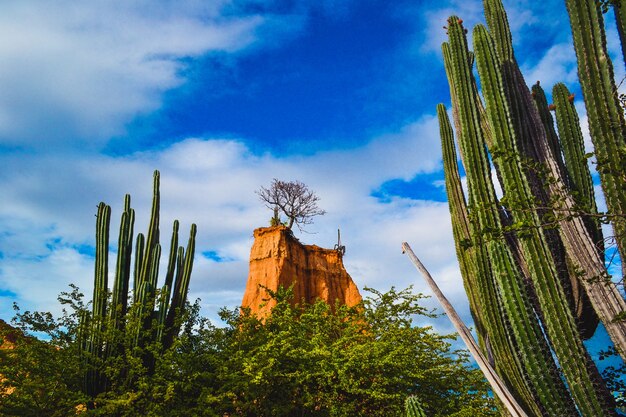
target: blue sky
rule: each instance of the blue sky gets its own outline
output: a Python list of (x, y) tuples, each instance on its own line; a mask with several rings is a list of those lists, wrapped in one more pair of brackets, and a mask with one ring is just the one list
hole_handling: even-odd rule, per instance
[[(470, 318), (455, 258), (444, 189), (435, 105), (450, 100), (439, 51), (447, 16), (460, 15), (468, 28), (483, 20), (480, 1), (287, 0), (131, 1), (50, 2), (42, 0), (7, 0), (0, 3), (0, 224), (0, 319), (11, 319), (14, 300), (23, 308), (60, 312), (56, 296), (74, 282), (90, 297), (92, 287), (94, 216), (99, 200), (113, 206), (112, 224), (118, 223), (124, 194), (131, 193), (137, 214), (136, 231), (146, 231), (153, 169), (161, 170), (162, 228), (164, 236), (175, 218), (180, 219), (183, 240), (192, 221), (198, 224), (198, 244), (190, 297), (202, 299), (203, 313), (213, 319), (221, 306), (237, 307), (244, 292), (253, 228), (267, 225), (270, 214), (253, 192), (274, 178), (303, 181), (317, 192), (327, 213), (299, 237), (304, 242), (332, 248), (339, 226), (347, 249), (345, 264), (357, 285), (383, 289), (413, 285), (419, 291), (429, 292), (399, 248), (407, 240), (466, 319)], [(578, 92), (575, 62), (566, 12), (561, 1), (521, 1), (505, 1), (511, 22), (517, 57), (530, 85), (539, 79), (548, 91), (560, 80)], [(614, 28), (609, 29), (610, 49), (618, 55)], [(443, 331), (451, 331), (445, 319), (434, 324)]]

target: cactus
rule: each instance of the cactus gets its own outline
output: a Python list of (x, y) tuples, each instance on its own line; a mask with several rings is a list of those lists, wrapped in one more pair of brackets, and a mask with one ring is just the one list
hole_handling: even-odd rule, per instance
[(163, 346), (171, 346), (174, 338), (178, 333), (180, 329), (180, 311), (184, 306), (187, 298), (189, 282), (192, 269), (195, 250), (195, 238), (197, 231), (196, 225), (192, 224), (188, 243), (186, 251), (181, 247), (179, 249), (177, 270), (176, 281), (174, 285), (174, 290), (170, 306), (166, 317), (165, 326), (166, 332), (163, 341)]
[[(595, 156), (609, 215), (617, 215), (612, 222), (616, 244), (622, 260), (626, 259), (626, 218), (622, 216), (626, 211), (626, 124), (623, 111), (619, 103), (617, 90), (614, 78), (612, 63), (608, 55), (602, 14), (598, 2), (592, 1), (566, 0), (578, 64), (578, 73), (588, 117), (590, 133), (595, 152)], [(626, 262), (622, 262), (622, 273), (626, 272)], [(621, 0), (618, 17), (620, 18), (623, 5)]]
[(99, 367), (105, 353), (103, 336), (104, 336), (106, 317), (106, 307), (108, 295), (108, 259), (109, 231), (111, 208), (101, 201), (98, 206), (96, 217), (96, 242), (94, 284), (92, 303), (92, 314), (88, 317), (81, 317), (81, 339), (84, 339), (85, 356), (84, 361), (86, 368), (84, 383), (84, 389), (86, 393), (92, 396), (99, 392), (104, 382)]
[(532, 303), (522, 275), (517, 266), (514, 255), (504, 240), (499, 238), (502, 228), (495, 191), (492, 183), (489, 163), (481, 128), (479, 112), (473, 88), (473, 78), (467, 57), (468, 50), (464, 29), (455, 15), (448, 20), (449, 41), (453, 65), (453, 83), (451, 87), (455, 92), (459, 105), (458, 113), (462, 130), (459, 134), (460, 147), (463, 154), (468, 182), (470, 216), (477, 218), (478, 230), (483, 236), (498, 289), (502, 295), (502, 305), (513, 332), (514, 344), (525, 359), (522, 365), (532, 390), (551, 415), (575, 415), (574, 406), (568, 400), (567, 390), (561, 381), (539, 324), (532, 309)]
[[(604, 321), (622, 307), (615, 286), (593, 283), (590, 279), (577, 280), (582, 266), (584, 279), (604, 274), (602, 259), (581, 217), (558, 216), (560, 209), (572, 211), (577, 208), (572, 197), (568, 162), (560, 160), (561, 149), (543, 94), (538, 85), (533, 98), (515, 61), (506, 15), (500, 0), (485, 0), (485, 13), (490, 31), (479, 25), (473, 30), (474, 51), (486, 106), (484, 110), (477, 95), (462, 22), (454, 15), (448, 21), (449, 44), (444, 44), (444, 62), (450, 85), (455, 124), (468, 182), (469, 201), (467, 205), (452, 183), (458, 174), (451, 144), (451, 128), (438, 107), (444, 150), (444, 164), (458, 258), (470, 301), (473, 314), (478, 315), (477, 326), (481, 338), (488, 341), (498, 370), (531, 415), (573, 415), (594, 416), (614, 415), (613, 403), (584, 347), (576, 325), (574, 287), (582, 285)], [(503, 200), (497, 200), (491, 181), (490, 164), (484, 146), (488, 147), (504, 191)], [(507, 329), (513, 330), (508, 341), (494, 336), (496, 328)], [(489, 297), (488, 284), (480, 280), (491, 280), (497, 291)], [(560, 226), (558, 231), (543, 227), (549, 221)], [(550, 348), (556, 353), (559, 369), (550, 353)], [(557, 369), (563, 373), (567, 386), (563, 385)], [(603, 306), (602, 299), (609, 300), (610, 307)], [(516, 358), (508, 363), (507, 352)], [(534, 397), (538, 400), (538, 406), (532, 407)], [(487, 256), (487, 262), (481, 261), (479, 256)], [(495, 313), (502, 317), (494, 320)]]
[[(114, 287), (113, 285), (111, 304), (109, 310), (109, 321), (111, 328), (119, 332), (124, 332), (125, 323), (124, 319), (128, 308), (128, 297), (133, 241), (133, 232), (135, 216), (135, 212), (130, 206), (130, 195), (125, 195), (124, 211), (121, 218), (118, 242), (118, 249)], [(107, 347), (107, 356), (115, 356), (121, 353), (123, 348), (121, 340), (117, 343), (111, 342)]]
[(584, 145), (584, 140), (580, 125), (580, 121), (573, 102), (574, 97), (563, 83), (557, 83), (553, 88), (552, 94), (562, 150), (565, 159), (566, 169), (571, 181), (570, 189), (573, 193), (573, 197), (582, 212), (589, 214), (583, 217), (586, 226), (599, 251), (600, 255), (604, 258), (603, 242), (604, 240), (598, 215), (592, 178), (588, 165)]
[(563, 179), (564, 184), (571, 188), (570, 181), (561, 152), (561, 147), (559, 142), (559, 138), (555, 130), (553, 117), (552, 117), (545, 93), (538, 80), (532, 87), (532, 97), (534, 101), (545, 131), (547, 140), (552, 154), (556, 161)]
[(163, 340), (164, 331), (170, 299), (171, 291), (174, 275), (176, 271), (177, 262), (178, 238), (179, 224), (178, 220), (174, 220), (173, 229), (170, 247), (170, 253), (165, 281), (160, 294), (158, 317), (158, 325), (156, 338), (159, 342)]
[(426, 417), (426, 416), (419, 400), (417, 397), (412, 395), (412, 396), (407, 397), (405, 401), (405, 405), (406, 417)]
[[(159, 243), (159, 172), (155, 170), (152, 209), (147, 240), (141, 232), (136, 238), (133, 292), (133, 306), (129, 308), (128, 303), (135, 213), (130, 206), (130, 196), (126, 194), (123, 213), (121, 217), (115, 278), (110, 303), (107, 310), (107, 276), (110, 212), (111, 208), (102, 202), (98, 207), (96, 237), (96, 262), (92, 313), (81, 316), (80, 332), (83, 360), (86, 368), (84, 391), (93, 398), (108, 388), (102, 370), (108, 360), (113, 360), (125, 354), (121, 334), (132, 331), (133, 348), (140, 348), (143, 362), (149, 373), (154, 365), (153, 351), (142, 350), (149, 344), (161, 342), (163, 350), (170, 347), (180, 330), (180, 320), (185, 304), (193, 264), (196, 230), (196, 225), (192, 225), (187, 251), (178, 247), (178, 220), (174, 222), (173, 232), (165, 283), (161, 292), (157, 312), (155, 305), (161, 247)], [(176, 280), (174, 292), (170, 302), (170, 289), (175, 276)], [(126, 327), (128, 322), (133, 322), (133, 327)]]
[(508, 322), (489, 262), (482, 236), (476, 232), (478, 225), (471, 222), (461, 185), (452, 130), (444, 105), (440, 104), (437, 108), (441, 135), (446, 188), (451, 216), (453, 233), (460, 267), (471, 310), (483, 350), (487, 350), (486, 344), (493, 357), (493, 365), (501, 376), (511, 388), (518, 402), (535, 415), (541, 414), (537, 399), (531, 389), (525, 373), (516, 359), (516, 348), (507, 334)]
[[(495, 132), (497, 154), (492, 152), (494, 160), (499, 163), (504, 181), (503, 186), (507, 200), (511, 195), (516, 196), (516, 204), (510, 204), (513, 220), (529, 227), (519, 239), (520, 246), (543, 318), (543, 324), (559, 362), (573, 398), (583, 415), (601, 416), (606, 406), (603, 398), (608, 393), (596, 392), (592, 375), (587, 370), (593, 366), (574, 323), (574, 318), (551, 251), (549, 242), (541, 227), (542, 221), (534, 207), (534, 196), (531, 190), (531, 184), (519, 160), (519, 144), (534, 143), (542, 138), (533, 135), (541, 135), (541, 124), (530, 125), (532, 107), (524, 99), (525, 86), (512, 56), (512, 50), (509, 46), (510, 35), (494, 43), (505, 45), (498, 48), (492, 46), (490, 34), (480, 25), (474, 29), (474, 45), (490, 123)], [(496, 39), (506, 31), (506, 19), (500, 1), (485, 1), (487, 18)], [(507, 51), (507, 57), (499, 62), (495, 53), (495, 49)]]
[[(508, 101), (516, 116), (512, 118), (514, 130), (517, 136), (519, 151), (527, 160), (535, 160), (535, 165), (545, 169), (545, 178), (535, 177), (531, 169), (526, 171), (533, 184), (532, 190), (539, 204), (554, 204), (554, 209), (566, 214), (557, 217), (553, 223), (558, 224), (558, 232), (572, 266), (570, 270), (577, 271), (579, 277), (569, 276), (571, 280), (583, 286), (596, 313), (603, 323), (622, 358), (626, 359), (626, 322), (613, 320), (617, 316), (626, 310), (626, 302), (615, 285), (611, 282), (604, 266), (604, 260), (598, 252), (597, 245), (587, 231), (582, 217), (578, 215), (577, 206), (571, 194), (566, 191), (565, 182), (550, 148), (536, 107), (530, 104), (532, 100), (513, 55), (509, 55), (509, 60), (502, 63), (500, 70), (502, 75)], [(499, 0), (485, 1), (487, 18), (498, 29), (493, 31), (500, 33), (502, 28), (506, 26), (506, 14)], [(496, 43), (510, 44), (510, 35), (495, 38)], [(544, 234), (549, 237), (551, 232), (544, 227)], [(562, 279), (562, 283), (565, 287), (568, 283)], [(621, 176), (626, 171), (622, 169)], [(546, 222), (552, 221), (544, 218)]]

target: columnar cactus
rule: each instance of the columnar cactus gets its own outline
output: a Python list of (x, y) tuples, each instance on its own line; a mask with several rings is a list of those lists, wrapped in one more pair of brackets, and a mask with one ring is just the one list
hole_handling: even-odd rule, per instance
[[(195, 248), (196, 225), (192, 224), (187, 250), (178, 246), (179, 221), (174, 222), (168, 266), (164, 285), (155, 312), (155, 303), (161, 247), (159, 243), (159, 172), (155, 171), (152, 210), (147, 240), (143, 234), (138, 234), (136, 242), (133, 294), (133, 308), (128, 307), (134, 221), (135, 215), (130, 205), (130, 195), (125, 197), (124, 211), (121, 219), (116, 270), (111, 302), (107, 310), (107, 276), (110, 212), (110, 207), (103, 203), (98, 206), (96, 237), (96, 263), (94, 284), (93, 311), (81, 318), (80, 342), (83, 347), (84, 362), (86, 367), (85, 392), (94, 397), (107, 388), (105, 379), (101, 370), (108, 360), (124, 354), (121, 334), (128, 331), (126, 324), (130, 321), (134, 321), (133, 333), (134, 347), (142, 348), (148, 344), (161, 343), (161, 349), (169, 349), (179, 332), (181, 319), (186, 300), (193, 263)], [(151, 354), (144, 352), (142, 358), (149, 371), (153, 361)], [(170, 288), (176, 277), (173, 294)]]
[(92, 303), (92, 314), (89, 320), (83, 320), (83, 325), (89, 323), (85, 337), (86, 345), (85, 365), (87, 366), (85, 377), (85, 384), (84, 388), (86, 393), (93, 396), (100, 391), (104, 383), (103, 376), (99, 371), (100, 365), (105, 353), (105, 347), (103, 339), (107, 314), (106, 308), (108, 296), (108, 257), (109, 231), (111, 207), (101, 202), (98, 206), (96, 218), (96, 245), (95, 264), (94, 285)]
[[(550, 204), (551, 208), (567, 215), (560, 215), (556, 219), (544, 218), (544, 222), (558, 224), (558, 231), (566, 250), (571, 267), (579, 276), (577, 280), (584, 288), (596, 313), (605, 326), (618, 351), (626, 360), (626, 322), (614, 320), (616, 316), (626, 311), (626, 302), (615, 285), (610, 281), (604, 265), (604, 260), (598, 252), (597, 244), (587, 232), (582, 216), (572, 215), (580, 212), (571, 194), (567, 189), (562, 175), (541, 127), (542, 123), (535, 106), (529, 104), (532, 100), (520, 71), (515, 62), (510, 45), (510, 35), (504, 34), (493, 38), (497, 44), (505, 44), (500, 49), (510, 51), (507, 60), (502, 62), (501, 70), (508, 102), (515, 115), (512, 119), (514, 130), (517, 135), (519, 150), (525, 158), (536, 161), (545, 172), (545, 178), (534, 179), (533, 170), (526, 170), (535, 197), (541, 205)], [(502, 29), (508, 25), (503, 6), (499, 0), (485, 0), (485, 8), (488, 22), (494, 27), (491, 34), (502, 33)], [(595, 63), (596, 66), (605, 67), (607, 63)], [(550, 236), (551, 231), (544, 229), (545, 236)], [(567, 285), (567, 281), (562, 279), (563, 286)], [(626, 172), (622, 167), (621, 176)], [(577, 279), (570, 275), (570, 280)], [(622, 182), (622, 188), (626, 182)]]
[(426, 416), (419, 400), (416, 396), (409, 396), (405, 401), (405, 405), (406, 417), (426, 417)]
[[(593, 377), (587, 371), (593, 365), (584, 347), (575, 325), (575, 321), (547, 239), (541, 227), (542, 221), (534, 207), (535, 197), (531, 191), (531, 185), (521, 164), (519, 144), (526, 141), (518, 136), (534, 134), (527, 121), (521, 129), (522, 121), (528, 120), (519, 109), (532, 108), (521, 97), (525, 85), (520, 86), (513, 56), (507, 54), (507, 60), (500, 60), (487, 29), (480, 25), (474, 29), (473, 35), (475, 52), (490, 124), (494, 130), (495, 141), (491, 156), (501, 169), (505, 198), (515, 197), (516, 201), (508, 204), (514, 221), (526, 228), (523, 235), (518, 233), (520, 247), (542, 314), (544, 328), (548, 334), (566, 380), (575, 388), (570, 391), (583, 415), (592, 416), (602, 416), (606, 407), (603, 401), (604, 393), (595, 393)], [(506, 25), (506, 18), (498, 9), (499, 1), (486, 1), (485, 5), (494, 6), (487, 15), (490, 25), (497, 20), (493, 32), (500, 35)], [(509, 54), (513, 52), (510, 47), (499, 47)], [(508, 45), (511, 38), (506, 36), (501, 44)], [(527, 141), (535, 143), (535, 138), (529, 137)]]
[(571, 181), (570, 186), (574, 199), (579, 206), (581, 212), (588, 214), (583, 217), (589, 233), (597, 245), (600, 255), (604, 256), (603, 246), (604, 240), (599, 219), (592, 179), (587, 160), (584, 144), (584, 140), (580, 125), (580, 121), (575, 107), (573, 103), (574, 97), (563, 83), (557, 83), (553, 88), (552, 93), (561, 146), (565, 160), (566, 170)]
[(525, 409), (532, 410), (532, 415), (542, 415), (538, 400), (534, 394), (526, 377), (526, 373), (519, 363), (513, 339), (507, 334), (508, 322), (507, 314), (502, 305), (502, 301), (492, 271), (482, 234), (476, 232), (481, 229), (476, 221), (476, 217), (470, 218), (461, 184), (452, 129), (444, 106), (440, 104), (437, 108), (442, 146), (445, 179), (457, 256), (477, 331), (483, 349), (490, 351), (493, 357), (493, 365)]
[[(606, 200), (609, 215), (617, 215), (612, 222), (617, 246), (622, 260), (626, 260), (626, 220), (623, 216), (626, 211), (626, 124), (623, 111), (619, 103), (612, 65), (606, 46), (606, 40), (602, 14), (596, 1), (565, 0), (569, 15), (578, 65), (578, 73), (587, 112), (591, 137), (594, 147), (597, 166)], [(623, 273), (626, 269), (626, 262), (622, 261)], [(620, 1), (620, 8), (623, 8), (623, 1)]]
[[(450, 85), (455, 124), (468, 182), (469, 198), (468, 206), (455, 189), (457, 180), (456, 158), (450, 145), (452, 133), (443, 108), (438, 108), (444, 151), (444, 166), (458, 256), (466, 285), (474, 314), (481, 316), (477, 321), (477, 328), (490, 343), (497, 369), (532, 415), (574, 415), (595, 416), (614, 415), (612, 400), (598, 378), (598, 373), (583, 345), (576, 323), (569, 282), (578, 283), (574, 267), (586, 266), (583, 275), (592, 277), (603, 272), (603, 265), (593, 240), (581, 220), (557, 215), (562, 206), (553, 207), (551, 202), (556, 201), (572, 212), (576, 207), (572, 197), (565, 163), (561, 162), (559, 142), (546, 109), (539, 111), (541, 98), (535, 94), (536, 105), (515, 61), (507, 19), (500, 0), (485, 0), (485, 11), (490, 31), (479, 25), (473, 30), (474, 50), (486, 108), (482, 109), (471, 70), (471, 61), (461, 20), (454, 15), (448, 22), (449, 44), (444, 44), (444, 61)], [(614, 289), (599, 289), (585, 279), (582, 284), (590, 294), (595, 307), (602, 309), (601, 299), (615, 299)], [(491, 181), (491, 166), (487, 146), (505, 194), (502, 200), (497, 200)], [(493, 335), (496, 326), (512, 330), (508, 340), (517, 352)], [(497, 291), (491, 300), (487, 300), (486, 284), (472, 273), (491, 279)], [(499, 367), (498, 360), (506, 360), (505, 352), (514, 354), (513, 366)], [(492, 271), (486, 274), (479, 272), (481, 249), (487, 258), (486, 267)], [(558, 231), (544, 229), (545, 222), (561, 226)], [(567, 386), (563, 385), (559, 372), (563, 373)], [(556, 354), (558, 365), (554, 361), (550, 349)], [(500, 321), (492, 319), (495, 313), (500, 315)], [(539, 405), (533, 407), (535, 397)]]
[[(125, 327), (125, 318), (128, 306), (128, 297), (133, 241), (133, 232), (135, 216), (135, 212), (130, 206), (130, 195), (125, 195), (124, 211), (121, 218), (118, 242), (118, 250), (115, 277), (115, 281), (113, 286), (111, 304), (109, 308), (109, 321), (111, 328), (119, 332), (123, 332)], [(110, 343), (107, 347), (107, 356), (115, 356), (121, 353), (122, 347), (121, 340), (117, 343)]]
[(453, 15), (448, 21), (448, 34), (453, 66), (451, 90), (455, 90), (459, 108), (458, 113), (460, 121), (459, 144), (464, 157), (469, 191), (469, 214), (477, 219), (478, 229), (483, 236), (492, 267), (497, 286), (502, 295), (502, 305), (513, 332), (514, 343), (520, 351), (525, 360), (522, 364), (532, 390), (540, 399), (544, 407), (548, 407), (549, 415), (575, 415), (574, 403), (569, 402), (566, 388), (560, 379), (555, 365), (551, 357), (549, 348), (532, 308), (531, 300), (522, 275), (517, 266), (514, 255), (504, 240), (500, 238), (502, 228), (496, 195), (491, 179), (491, 171), (480, 124), (480, 118), (473, 87), (473, 76), (469, 64), (467, 42), (464, 29), (459, 18)]

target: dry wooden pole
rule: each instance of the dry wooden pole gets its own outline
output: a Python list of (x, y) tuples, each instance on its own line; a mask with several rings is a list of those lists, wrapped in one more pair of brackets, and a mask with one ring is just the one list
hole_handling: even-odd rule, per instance
[(407, 242), (402, 243), (403, 253), (407, 254), (414, 265), (419, 270), (441, 304), (445, 312), (451, 321), (490, 384), (494, 392), (504, 405), (512, 417), (528, 417), (528, 415), (519, 404), (492, 367), (474, 339), (469, 329), (465, 325), (456, 311), (441, 291), (436, 283), (428, 271), (414, 253)]

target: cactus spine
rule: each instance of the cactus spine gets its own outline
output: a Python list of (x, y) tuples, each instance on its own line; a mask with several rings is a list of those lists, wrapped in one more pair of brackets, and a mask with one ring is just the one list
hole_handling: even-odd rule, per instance
[[(159, 309), (155, 312), (155, 303), (161, 247), (159, 243), (159, 173), (155, 170), (151, 218), (147, 236), (138, 233), (135, 248), (135, 261), (133, 291), (133, 306), (129, 309), (128, 302), (135, 212), (130, 206), (130, 196), (125, 196), (124, 211), (121, 217), (115, 278), (110, 303), (107, 310), (107, 275), (110, 214), (111, 208), (102, 202), (98, 207), (96, 234), (96, 254), (93, 305), (93, 311), (81, 318), (80, 336), (86, 370), (85, 383), (85, 392), (93, 398), (108, 388), (102, 370), (107, 361), (125, 355), (122, 335), (132, 330), (132, 348), (138, 348), (144, 364), (150, 373), (154, 363), (153, 350), (149, 353), (144, 349), (148, 344), (161, 343), (161, 349), (169, 349), (180, 330), (180, 324), (185, 304), (193, 265), (196, 231), (196, 225), (192, 225), (186, 254), (184, 248), (178, 246), (178, 220), (174, 222), (167, 274), (159, 302)], [(174, 276), (177, 282), (172, 296), (170, 290)], [(126, 326), (132, 322), (133, 326)]]

